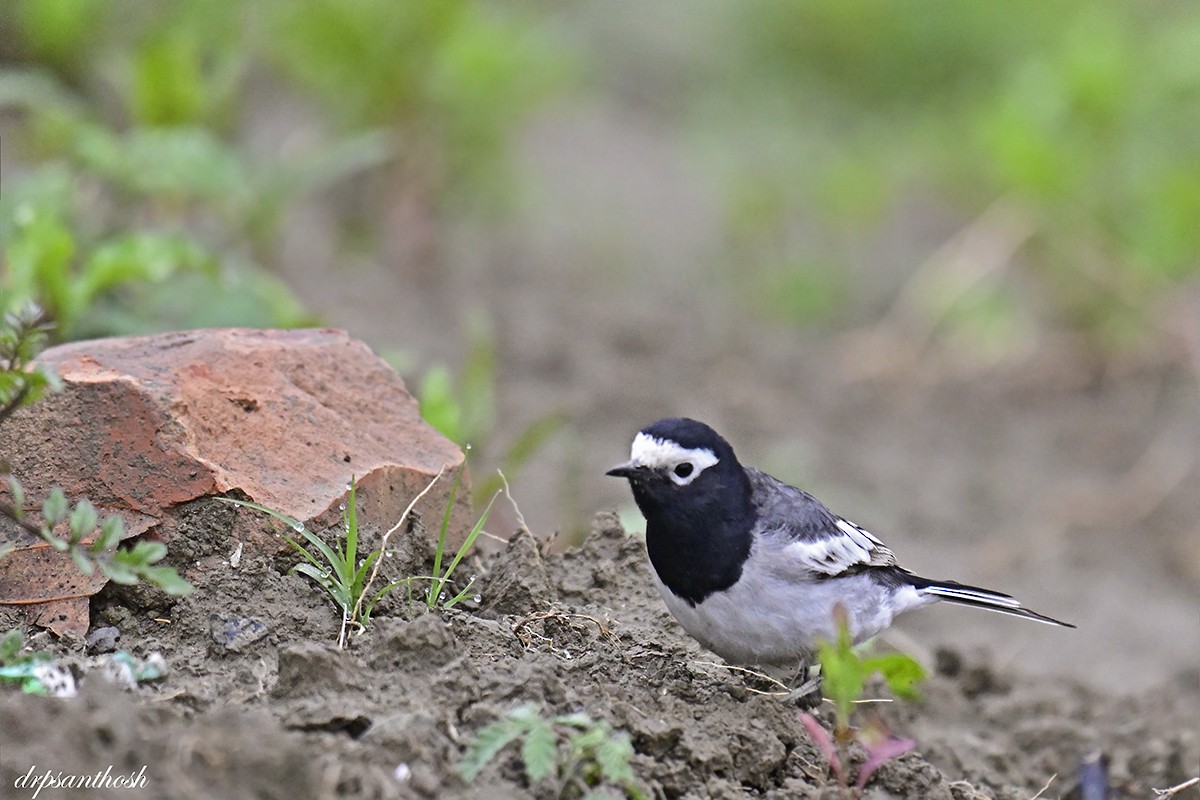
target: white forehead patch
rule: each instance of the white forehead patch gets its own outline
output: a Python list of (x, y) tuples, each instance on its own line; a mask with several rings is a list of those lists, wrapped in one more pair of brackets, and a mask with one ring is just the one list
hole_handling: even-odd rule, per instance
[[(705, 448), (687, 448), (669, 439), (659, 439), (640, 431), (635, 437), (631, 449), (631, 461), (637, 464), (655, 469), (665, 469), (676, 484), (682, 486), (691, 483), (706, 469), (718, 463), (718, 459), (711, 449)], [(690, 474), (681, 477), (674, 472), (674, 468), (683, 463), (689, 463), (693, 466)]]

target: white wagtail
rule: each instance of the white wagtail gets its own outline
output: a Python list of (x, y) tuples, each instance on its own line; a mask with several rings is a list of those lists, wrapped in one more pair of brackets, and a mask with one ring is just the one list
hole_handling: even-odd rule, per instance
[(631, 460), (606, 472), (629, 480), (635, 500), (647, 522), (646, 545), (657, 584), (668, 608), (685, 630), (705, 647), (732, 664), (772, 666), (805, 665), (821, 641), (836, 638), (835, 607), (843, 606), (854, 642), (862, 642), (888, 627), (899, 613), (943, 600), (1066, 627), (1074, 626), (1031, 611), (1008, 595), (951, 581), (938, 581), (919, 577), (898, 566), (893, 552), (871, 533), (830, 511), (811, 495), (758, 470), (741, 466), (728, 442), (707, 425), (687, 418), (663, 419), (638, 432), (632, 444)]

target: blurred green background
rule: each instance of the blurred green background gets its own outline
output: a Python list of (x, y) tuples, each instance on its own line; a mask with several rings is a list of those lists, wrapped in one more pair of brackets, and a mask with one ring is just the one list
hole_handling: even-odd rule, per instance
[[(341, 325), (385, 352), (420, 391), (426, 416), (487, 463), (514, 471), (596, 403), (586, 347), (550, 347), (562, 338), (607, 340), (614, 361), (652, 351), (692, 362), (778, 339), (846, 342), (853, 372), (875, 374), (933, 360), (950, 371), (1018, 367), (1046, 355), (1102, 372), (1114, 365), (1194, 360), (1200, 245), (1200, 7), (1189, 3), (1088, 2), (965, 4), (947, 0), (810, 2), (534, 3), (366, 0), (12, 0), (0, 8), (0, 227), (3, 306), (35, 298), (54, 315), (60, 340), (212, 325)], [(595, 358), (638, 425), (672, 400), (661, 369), (625, 372)], [(569, 488), (558, 492), (557, 524), (587, 504)], [(591, 456), (560, 457), (567, 487)]]

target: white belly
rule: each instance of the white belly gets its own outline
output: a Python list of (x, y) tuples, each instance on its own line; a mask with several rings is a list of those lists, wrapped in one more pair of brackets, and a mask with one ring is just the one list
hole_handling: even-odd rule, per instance
[(930, 602), (911, 588), (903, 588), (889, 603), (887, 595), (895, 593), (865, 574), (798, 583), (794, 575), (784, 576), (754, 565), (753, 560), (748, 562), (739, 581), (727, 590), (716, 592), (694, 607), (671, 592), (655, 575), (655, 579), (669, 610), (685, 630), (705, 647), (731, 663), (750, 665), (794, 664), (814, 653), (822, 640), (836, 639), (837, 630), (833, 609), (840, 602), (847, 612), (852, 636), (856, 643), (871, 637), (891, 624), (894, 614)]

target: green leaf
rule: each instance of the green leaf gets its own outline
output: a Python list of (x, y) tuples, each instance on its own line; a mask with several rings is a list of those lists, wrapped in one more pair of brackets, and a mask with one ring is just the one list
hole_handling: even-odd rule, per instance
[(523, 730), (522, 726), (509, 719), (502, 719), (483, 728), (475, 740), (469, 747), (467, 753), (456, 768), (459, 775), (467, 782), (472, 782), (501, 750), (519, 737)]
[(139, 541), (129, 550), (121, 551), (118, 555), (129, 563), (144, 565), (154, 564), (166, 556), (167, 548), (164, 543), (156, 541)]
[(12, 506), (18, 520), (24, 518), (25, 495), (22, 485), (15, 476), (9, 475), (8, 480), (9, 491), (12, 499)]
[(541, 710), (537, 703), (531, 702), (527, 702), (509, 712), (508, 718), (519, 722), (523, 725), (527, 726), (541, 720)]
[(16, 283), (30, 288), (64, 329), (69, 328), (78, 311), (73, 302), (71, 263), (76, 251), (76, 242), (71, 232), (53, 213), (29, 206), (28, 211), (19, 217), (15, 233), (5, 250), (8, 270)]
[(7, 679), (25, 679), (32, 676), (35, 667), (35, 663), (22, 661), (21, 663), (0, 667), (0, 678)]
[(465, 599), (471, 592), (474, 586), (475, 581), (471, 579), (463, 589), (454, 596), (443, 603), (443, 608), (449, 609), (452, 608)]
[(459, 392), (462, 417), (459, 435), (463, 438), (462, 445), (485, 436), (495, 426), (495, 374), (496, 370), (495, 337), (483, 319), (474, 319), (470, 327), (470, 348), (460, 373)]
[(603, 743), (608, 736), (609, 730), (602, 722), (595, 725), (572, 737), (570, 743), (574, 751), (581, 754), (593, 751)]
[(122, 518), (116, 515), (105, 518), (99, 525), (100, 535), (91, 545), (92, 552), (97, 553), (113, 549), (119, 544), (124, 531)]
[(141, 576), (148, 582), (153, 584), (170, 595), (177, 596), (186, 596), (194, 592), (194, 587), (179, 575), (174, 568), (165, 566), (152, 566), (141, 569)]
[(594, 723), (590, 716), (583, 712), (576, 712), (569, 714), (555, 717), (554, 722), (559, 725), (564, 725), (584, 729), (592, 727)]
[(216, 500), (228, 504), (249, 508), (263, 512), (283, 522), (297, 532), (303, 532), (306, 528), (301, 522), (289, 516), (263, 505), (250, 501), (245, 501), (233, 498), (223, 497), (217, 497)]
[(69, 524), (71, 544), (77, 543), (96, 528), (98, 517), (96, 510), (90, 501), (85, 499), (76, 504), (70, 515)]
[(558, 757), (556, 737), (553, 728), (546, 722), (540, 719), (527, 730), (522, 747), (522, 757), (527, 775), (531, 784), (536, 784), (554, 772)]
[(137, 127), (122, 136), (97, 124), (85, 128), (75, 139), (74, 154), (86, 170), (94, 172), (129, 192), (154, 198), (178, 200), (190, 198), (220, 202), (245, 195), (251, 171), (212, 131), (193, 127)]
[(327, 587), (333, 583), (333, 577), (328, 567), (322, 567), (318, 565), (307, 563), (299, 563), (291, 568), (290, 572), (299, 573), (309, 577), (323, 587)]
[(20, 629), (15, 628), (6, 632), (3, 637), (0, 637), (0, 665), (8, 662), (18, 655), (23, 645), (23, 637)]
[(879, 672), (883, 676), (892, 692), (899, 697), (906, 699), (916, 699), (919, 695), (917, 685), (926, 678), (926, 673), (922, 666), (907, 654), (897, 652), (871, 657), (863, 661), (863, 667), (868, 673)]
[(305, 563), (301, 563), (293, 566), (292, 571), (306, 575), (311, 578), (327, 592), (344, 615), (349, 615), (352, 611), (354, 604), (354, 599), (350, 596), (347, 585), (339, 580), (336, 574), (332, 573), (329, 569)]
[(860, 698), (864, 688), (867, 675), (860, 658), (853, 650), (845, 609), (840, 604), (834, 609), (838, 627), (837, 643), (822, 642), (818, 653), (824, 690), (834, 703), (837, 713), (837, 731), (847, 731), (854, 701)]
[(43, 388), (55, 393), (62, 391), (63, 385), (62, 379), (55, 368), (50, 365), (38, 364), (30, 374), (38, 380), (35, 384), (26, 400), (27, 404), (31, 403), (41, 396)]
[(73, 560), (79, 571), (86, 575), (92, 575), (95, 570), (95, 565), (88, 557), (85, 551), (77, 547), (73, 547), (70, 551)]
[(165, 281), (178, 271), (212, 269), (212, 257), (194, 241), (179, 235), (156, 233), (135, 233), (105, 242), (95, 249), (84, 265), (79, 279), (75, 285), (75, 293), (81, 308), (91, 304), (99, 294), (126, 283), (155, 283)]
[(139, 579), (137, 574), (125, 565), (114, 560), (110, 561), (102, 561), (97, 562), (102, 573), (110, 580), (116, 583), (126, 585), (133, 585), (138, 583)]
[(52, 528), (67, 516), (69, 509), (69, 504), (66, 497), (61, 488), (54, 487), (43, 502), (42, 512), (44, 523), (48, 528)]
[[(331, 592), (336, 585), (335, 577), (329, 567), (325, 567), (309, 563), (298, 563), (292, 567), (291, 572), (302, 574), (308, 576), (322, 587)], [(339, 599), (336, 595), (334, 599)]]
[(630, 738), (626, 733), (615, 733), (606, 738), (596, 749), (596, 760), (600, 767), (602, 776), (609, 782), (620, 785), (625, 785), (635, 782), (635, 777), (630, 764), (634, 751)]

